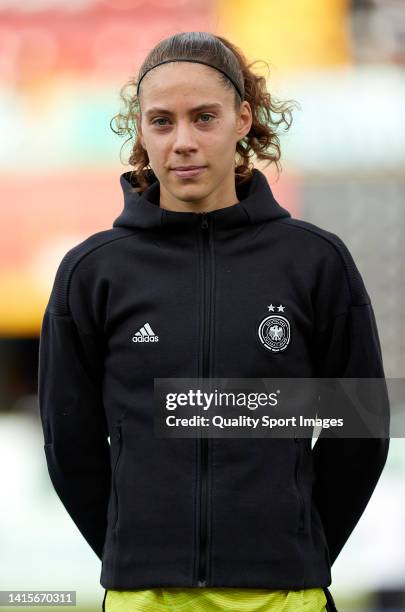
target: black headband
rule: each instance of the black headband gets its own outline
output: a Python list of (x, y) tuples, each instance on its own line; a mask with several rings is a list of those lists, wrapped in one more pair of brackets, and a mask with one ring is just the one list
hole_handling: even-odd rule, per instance
[(142, 75), (138, 82), (137, 87), (137, 95), (139, 95), (139, 86), (144, 76), (151, 70), (157, 66), (165, 63), (177, 61), (186, 61), (196, 63), (200, 63), (214, 68), (219, 71), (227, 77), (232, 83), (243, 101), (244, 96), (241, 92), (240, 88), (229, 74), (220, 68), (216, 66), (202, 60), (193, 59), (189, 58), (175, 58), (173, 59), (164, 60), (147, 69)]

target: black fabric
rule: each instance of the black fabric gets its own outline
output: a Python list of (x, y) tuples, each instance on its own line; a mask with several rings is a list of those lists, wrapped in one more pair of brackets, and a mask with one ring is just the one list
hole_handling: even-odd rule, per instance
[[(366, 508), (386, 461), (389, 439), (333, 439), (320, 435), (312, 450), (310, 438), (236, 438), (232, 439), (160, 438), (154, 434), (154, 378), (385, 377), (374, 310), (361, 276), (348, 249), (337, 235), (294, 217), (275, 200), (265, 175), (255, 168), (251, 180), (236, 185), (237, 203), (205, 213), (170, 211), (160, 206), (160, 183), (155, 179), (144, 193), (139, 192), (130, 171), (120, 175), (125, 207), (109, 229), (92, 235), (68, 251), (60, 263), (42, 322), (39, 352), (38, 394), (46, 461), (55, 490), (78, 528), (102, 562), (100, 581), (104, 589), (210, 586), (287, 589), (326, 587), (331, 584), (331, 567)], [(272, 351), (260, 335), (260, 323), (278, 313), (289, 323), (289, 334), (274, 339)]]
[(326, 586), (323, 590), (324, 590), (327, 601), (326, 608), (327, 612), (339, 612), (337, 607), (336, 606), (334, 599), (330, 591)]

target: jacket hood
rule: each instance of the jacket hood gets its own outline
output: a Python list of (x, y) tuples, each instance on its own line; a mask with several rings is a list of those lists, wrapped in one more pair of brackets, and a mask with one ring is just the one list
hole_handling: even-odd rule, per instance
[[(124, 196), (124, 207), (121, 213), (113, 222), (113, 227), (123, 227), (149, 229), (155, 229), (178, 226), (194, 226), (199, 222), (202, 213), (198, 212), (171, 211), (160, 207), (160, 183), (154, 173), (150, 170), (150, 180), (153, 181), (145, 191), (139, 193), (134, 189), (139, 185), (131, 177), (132, 171), (127, 171), (120, 175), (120, 181)], [(266, 177), (259, 169), (253, 168), (252, 177), (240, 185), (236, 184), (236, 190), (239, 202), (224, 208), (214, 210), (206, 213), (209, 218), (214, 221), (216, 227), (229, 228), (258, 223), (292, 216), (290, 213), (278, 203), (274, 197)]]

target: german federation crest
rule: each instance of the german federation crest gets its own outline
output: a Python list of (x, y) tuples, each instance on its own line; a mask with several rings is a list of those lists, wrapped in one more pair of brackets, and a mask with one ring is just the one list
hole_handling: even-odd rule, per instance
[(280, 352), (286, 349), (290, 340), (290, 323), (286, 317), (278, 314), (268, 315), (262, 319), (258, 327), (258, 337), (260, 342), (263, 346), (265, 348), (271, 352)]

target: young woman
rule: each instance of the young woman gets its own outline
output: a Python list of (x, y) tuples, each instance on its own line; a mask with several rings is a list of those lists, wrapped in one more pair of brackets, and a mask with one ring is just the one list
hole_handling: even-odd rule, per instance
[(285, 612), (336, 610), (330, 591), (331, 567), (367, 505), (384, 466), (388, 450), (388, 439), (331, 439), (320, 435), (312, 450), (310, 438), (167, 438), (154, 435), (154, 378), (384, 377), (379, 337), (370, 298), (349, 251), (337, 235), (295, 218), (275, 200), (264, 174), (249, 163), (252, 155), (278, 165), (280, 154), (277, 126), (290, 118), (291, 106), (276, 103), (266, 89), (266, 81), (253, 72), (241, 52), (224, 38), (205, 32), (184, 32), (161, 41), (147, 56), (136, 79), (128, 84), (136, 90), (125, 94), (126, 110), (116, 116), (116, 132), (134, 137), (129, 162), (134, 169), (120, 175), (125, 207), (110, 229), (94, 234), (70, 250), (60, 263), (42, 324), (39, 360), (39, 398), (47, 464), (54, 487), (73, 520), (102, 562), (101, 583), (105, 590), (103, 608), (109, 612), (127, 610), (277, 610)]

